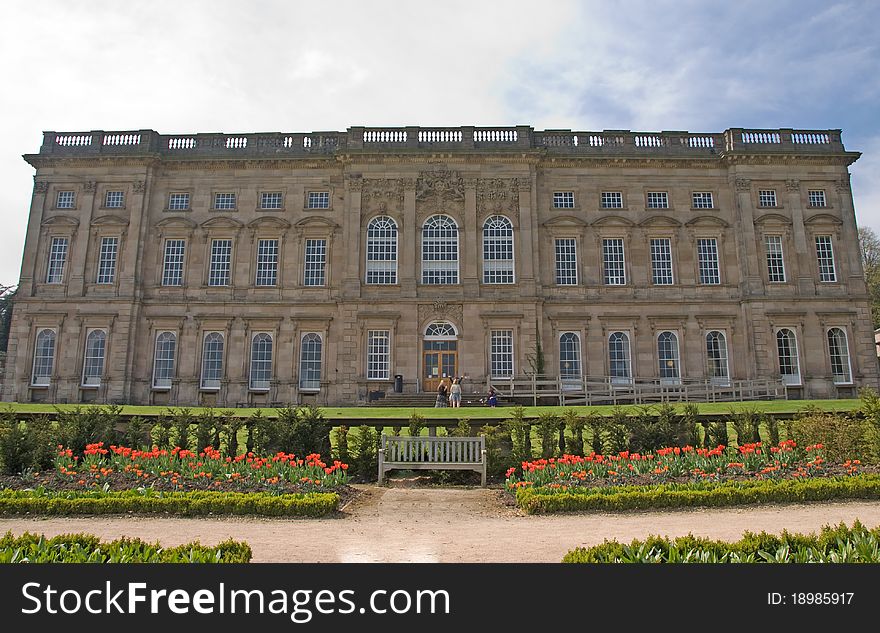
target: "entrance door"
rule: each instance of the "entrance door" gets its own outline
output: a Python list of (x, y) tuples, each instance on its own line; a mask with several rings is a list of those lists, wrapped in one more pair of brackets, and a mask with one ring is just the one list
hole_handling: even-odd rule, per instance
[(423, 391), (436, 391), (441, 379), (446, 377), (449, 384), (457, 374), (457, 353), (455, 341), (425, 341), (425, 347), (452, 347), (452, 349), (425, 349), (423, 356)]

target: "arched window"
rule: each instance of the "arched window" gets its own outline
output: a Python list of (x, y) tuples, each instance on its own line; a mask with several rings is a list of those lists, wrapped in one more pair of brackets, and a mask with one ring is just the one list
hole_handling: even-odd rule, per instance
[(254, 335), (251, 348), (250, 379), (250, 390), (269, 390), (272, 371), (272, 365), (273, 343), (272, 336), (268, 333), (262, 332)]
[(784, 328), (777, 331), (776, 337), (777, 341), (777, 349), (780, 375), (785, 385), (801, 385), (801, 380), (799, 366), (798, 350), (796, 337), (794, 331)]
[(224, 335), (219, 332), (211, 332), (205, 335), (203, 346), (201, 388), (205, 390), (219, 390), (223, 374)]
[(675, 333), (666, 331), (667, 332), (661, 332), (658, 338), (658, 354), (660, 378), (662, 384), (678, 384), (680, 381), (680, 368), (678, 339)]
[(170, 389), (174, 376), (176, 348), (176, 334), (172, 332), (160, 332), (157, 336), (156, 341), (154, 359), (153, 387), (159, 389)]
[(366, 284), (397, 284), (397, 276), (398, 226), (392, 218), (385, 216), (378, 216), (370, 221), (367, 228), (367, 251)]
[(507, 217), (495, 215), (486, 219), (483, 226), (483, 284), (514, 284), (513, 226)]
[(580, 386), (581, 382), (581, 351), (580, 338), (578, 334), (573, 332), (565, 332), (560, 335), (559, 348), (560, 376), (563, 383), (563, 387), (576, 388)]
[(712, 383), (717, 385), (726, 386), (730, 384), (728, 362), (728, 351), (725, 334), (719, 331), (711, 331), (706, 334), (706, 343), (708, 367), (708, 374)]
[(630, 343), (628, 335), (623, 332), (613, 332), (609, 338), (609, 371), (612, 384), (627, 384), (631, 383), (632, 379), (630, 355)]
[(38, 332), (35, 343), (34, 359), (32, 379), (32, 385), (37, 386), (49, 386), (54, 368), (54, 363), (56, 332), (51, 329), (43, 329)]
[(828, 330), (827, 335), (830, 359), (834, 384), (848, 384), (852, 382), (850, 359), (846, 334), (843, 329), (834, 327)]
[(301, 346), (300, 373), (300, 390), (307, 390), (316, 391), (320, 389), (322, 354), (322, 340), (320, 335), (316, 333), (308, 333), (303, 336)]
[(106, 334), (104, 330), (92, 330), (87, 335), (85, 348), (83, 368), (83, 378), (82, 382), (83, 386), (99, 386), (101, 382), (101, 378), (103, 373), (105, 360)]
[(435, 215), (428, 218), (423, 225), (422, 236), (422, 284), (459, 284), (458, 227), (454, 220), (448, 216), (442, 215)]
[(455, 328), (452, 324), (445, 322), (433, 322), (425, 329), (425, 338), (455, 338), (457, 335)]

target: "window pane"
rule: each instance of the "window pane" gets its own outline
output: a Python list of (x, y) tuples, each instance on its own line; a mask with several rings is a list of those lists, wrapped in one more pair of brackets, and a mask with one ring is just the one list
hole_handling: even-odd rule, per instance
[(269, 390), (272, 371), (272, 361), (273, 345), (272, 336), (267, 333), (259, 333), (253, 336), (251, 352), (250, 379), (250, 389), (255, 390)]
[(720, 273), (719, 266), (717, 242), (715, 238), (698, 239), (697, 243), (698, 249), (699, 277), (699, 283), (713, 285), (720, 284)]
[(458, 284), (458, 228), (454, 221), (447, 216), (436, 215), (427, 219), (423, 227), (422, 236), (422, 284)]
[(658, 352), (659, 368), (661, 383), (672, 383), (677, 384), (680, 378), (679, 357), (679, 352), (677, 336), (672, 332), (662, 332), (658, 338)]
[(656, 285), (669, 285), (673, 284), (673, 275), (671, 253), (671, 240), (667, 238), (650, 239), (651, 258), (652, 264), (652, 282)]
[(513, 341), (512, 330), (492, 330), (490, 334), (490, 344), (491, 376), (497, 378), (508, 378), (513, 376)]
[(668, 196), (667, 192), (647, 192), (647, 208), (668, 208)]
[(98, 284), (113, 284), (115, 280), (115, 275), (118, 247), (118, 238), (114, 237), (104, 237), (101, 242), (99, 258), (97, 281)]
[(827, 235), (815, 236), (816, 251), (820, 282), (836, 282), (836, 275), (831, 237)]
[(256, 269), (256, 278), (255, 282), (256, 286), (273, 286), (277, 285), (278, 265), (279, 243), (277, 239), (260, 239), (258, 242), (258, 247)]
[(759, 190), (759, 206), (764, 207), (776, 207), (776, 194), (775, 190)]
[(105, 195), (105, 208), (124, 208), (124, 191), (107, 191)]
[(483, 282), (487, 284), (509, 284), (514, 282), (513, 229), (512, 225), (506, 217), (500, 216), (492, 216), (485, 221), (483, 228)]
[(261, 199), (260, 208), (264, 210), (275, 210), (283, 208), (283, 198), (281, 192), (261, 192)]
[(785, 282), (785, 276), (782, 236), (765, 236), (765, 242), (768, 273), (768, 278), (770, 282)]
[(389, 379), (390, 357), (390, 336), (388, 330), (368, 330), (367, 351), (367, 379)]
[(828, 331), (827, 335), (833, 380), (835, 384), (846, 384), (852, 382), (851, 375), (849, 354), (846, 334), (841, 328), (833, 328)]
[(94, 330), (88, 333), (85, 349), (83, 376), (83, 386), (95, 386), (100, 385), (104, 367), (106, 339), (106, 333), (102, 330)]
[(154, 359), (154, 375), (153, 386), (157, 388), (170, 388), (174, 374), (174, 370), (176, 347), (176, 335), (171, 332), (163, 332), (157, 335)]
[(630, 350), (629, 338), (627, 334), (622, 332), (613, 332), (609, 338), (609, 370), (612, 384), (631, 383)]
[(603, 239), (604, 281), (605, 285), (625, 285), (626, 281), (625, 270), (624, 248), (623, 239), (617, 238), (611, 239)]
[(63, 283), (64, 270), (68, 246), (68, 238), (64, 237), (57, 237), (52, 239), (49, 256), (46, 283)]
[(310, 209), (328, 209), (330, 200), (329, 197), (329, 192), (308, 192), (308, 200), (307, 207)]
[(397, 226), (392, 218), (385, 216), (379, 216), (370, 221), (367, 231), (367, 251), (366, 284), (397, 284), (397, 256), (398, 234)]
[(794, 332), (788, 329), (780, 329), (777, 333), (777, 349), (780, 374), (784, 383), (788, 385), (799, 385), (801, 381), (800, 379), (798, 353), (796, 339)]
[(223, 373), (224, 335), (219, 332), (210, 332), (205, 337), (203, 345), (201, 389), (220, 389)]
[(623, 208), (622, 199), (622, 192), (602, 192), (601, 197), (601, 208)]
[(326, 250), (326, 239), (307, 239), (305, 246), (304, 281), (304, 286), (321, 286), (325, 285)]
[(722, 332), (716, 331), (712, 331), (706, 334), (708, 369), (709, 377), (713, 384), (724, 385), (729, 385), (728, 356), (726, 337)]
[(35, 342), (34, 360), (32, 380), (32, 384), (36, 386), (46, 386), (50, 384), (54, 366), (54, 358), (56, 334), (54, 330), (45, 329), (38, 332)]
[(574, 196), (573, 192), (554, 192), (553, 197), (553, 204), (554, 208), (574, 208)]
[(569, 332), (561, 334), (560, 341), (560, 376), (564, 379), (581, 378), (581, 362), (580, 339), (578, 333)]
[(809, 190), (809, 205), (812, 207), (826, 207), (825, 190)]
[(214, 210), (234, 210), (236, 207), (236, 193), (216, 193), (214, 200)]
[(183, 270), (185, 250), (185, 240), (179, 239), (170, 239), (165, 241), (165, 247), (162, 282), (162, 286), (181, 286), (183, 278)]
[(559, 285), (578, 285), (577, 268), (576, 240), (572, 238), (555, 239), (556, 271), (556, 283)]
[(210, 286), (228, 286), (230, 282), (231, 260), (232, 240), (227, 239), (212, 240), (211, 247), (211, 257), (208, 284)]
[(692, 196), (694, 208), (703, 209), (709, 209), (713, 208), (713, 196), (711, 192), (694, 192)]
[(168, 206), (169, 210), (185, 210), (189, 209), (189, 193), (172, 193), (169, 197), (169, 202)]
[(305, 390), (319, 390), (321, 377), (322, 340), (318, 334), (310, 333), (304, 336), (302, 340), (300, 370), (300, 389)]
[(57, 195), (56, 204), (56, 208), (63, 209), (70, 209), (75, 207), (75, 191), (59, 191)]

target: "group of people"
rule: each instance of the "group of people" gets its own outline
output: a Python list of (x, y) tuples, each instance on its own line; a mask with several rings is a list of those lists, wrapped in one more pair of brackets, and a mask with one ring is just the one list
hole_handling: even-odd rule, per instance
[[(446, 377), (443, 377), (438, 385), (437, 396), (435, 407), (446, 407), (459, 408), (461, 405), (462, 393), (462, 389), (461, 385), (462, 379), (458, 377), (454, 377), (450, 385)], [(488, 406), (493, 407), (497, 406), (497, 395), (494, 388), (490, 387), (485, 401)]]

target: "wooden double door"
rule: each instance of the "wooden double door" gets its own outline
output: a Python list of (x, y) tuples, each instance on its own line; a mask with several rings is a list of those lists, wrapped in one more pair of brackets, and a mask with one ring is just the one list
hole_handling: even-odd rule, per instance
[(423, 366), (422, 386), (424, 391), (431, 392), (436, 392), (439, 382), (445, 377), (450, 385), (453, 378), (458, 375), (458, 360), (457, 341), (453, 340), (445, 341), (424, 341), (423, 348)]

